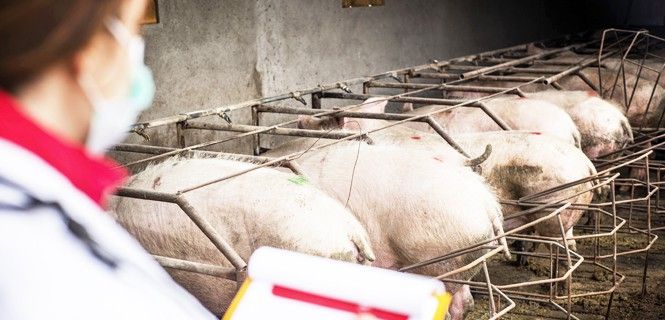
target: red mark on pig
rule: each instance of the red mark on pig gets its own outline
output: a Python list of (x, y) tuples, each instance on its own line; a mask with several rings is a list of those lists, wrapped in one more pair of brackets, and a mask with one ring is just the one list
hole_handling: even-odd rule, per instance
[(157, 177), (154, 181), (152, 185), (153, 190), (155, 190), (157, 187), (161, 185), (161, 177)]
[(445, 162), (440, 158), (442, 157), (436, 156), (434, 156), (433, 159), (440, 162)]
[(536, 135), (540, 135), (543, 133), (539, 132), (534, 132), (536, 131), (532, 132), (528, 132), (531, 134)]
[(411, 139), (416, 140), (421, 140), (421, 137), (419, 136), (412, 136)]
[(586, 90), (587, 95), (591, 97), (597, 97), (598, 95), (598, 93), (597, 92), (592, 90), (588, 90), (587, 92)]

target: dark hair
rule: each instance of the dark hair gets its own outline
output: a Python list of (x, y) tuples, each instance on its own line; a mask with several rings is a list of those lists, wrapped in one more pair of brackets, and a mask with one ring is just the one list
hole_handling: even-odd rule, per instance
[(85, 46), (101, 27), (105, 17), (118, 12), (121, 0), (3, 0), (0, 7), (0, 88), (11, 92), (32, 79), (51, 66), (70, 57)]

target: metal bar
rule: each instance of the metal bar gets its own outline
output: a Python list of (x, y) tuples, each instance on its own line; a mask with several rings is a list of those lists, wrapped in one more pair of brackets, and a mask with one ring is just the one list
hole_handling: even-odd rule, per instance
[[(559, 80), (564, 77), (575, 73), (587, 67), (596, 62), (597, 61), (592, 58), (580, 61), (577, 65), (550, 77), (546, 78), (543, 82), (548, 85), (554, 82)], [(618, 52), (619, 51), (615, 50), (604, 54), (599, 57), (599, 59), (603, 59)]]
[(434, 131), (438, 134), (450, 145), (461, 154), (470, 159), (470, 155), (469, 155), (446, 133), (444, 128), (435, 121), (433, 117), (429, 116), (425, 117), (427, 123), (429, 124)]
[[(374, 119), (392, 121), (406, 120), (414, 117), (409, 115), (390, 113), (381, 113), (365, 112), (336, 110), (331, 110), (330, 116), (354, 118)], [(258, 112), (264, 112), (288, 114), (307, 115), (315, 115), (320, 113), (320, 111), (310, 109), (268, 105), (262, 105), (258, 107)], [(414, 119), (415, 122), (426, 122), (426, 119)]]
[(490, 278), (487, 266), (487, 261), (483, 261), (482, 265), (483, 271), (485, 277), (488, 290), (489, 301), (490, 309), (489, 307), (490, 312), (490, 316), (494, 316), (496, 312), (496, 308), (493, 293), (492, 291)]
[[(229, 141), (265, 132), (271, 129), (295, 123), (299, 120), (295, 119), (284, 122), (268, 127), (251, 132), (243, 133), (230, 137), (212, 141), (205, 142), (190, 146), (184, 149), (190, 150), (199, 149), (216, 145)], [(171, 152), (162, 154), (132, 162), (125, 164), (127, 167), (174, 155), (183, 152), (181, 150)], [(406, 93), (385, 97), (383, 99), (387, 100), (403, 96), (409, 94), (414, 94), (424, 92), (430, 90), (429, 88), (422, 89), (413, 91)], [(315, 116), (324, 116), (334, 114), (338, 110), (326, 111), (320, 110), (322, 111)], [(365, 102), (343, 108), (344, 111), (360, 107), (365, 104)], [(458, 106), (466, 105), (474, 101), (465, 101)], [(377, 131), (385, 128), (381, 128), (372, 131)], [(137, 132), (142, 132), (142, 130), (138, 130)], [(344, 141), (349, 139), (340, 139)], [(391, 125), (385, 126), (390, 128)]]
[[(474, 80), (485, 81), (495, 81), (518, 82), (530, 82), (539, 79), (538, 77), (516, 76), (509, 76), (487, 75), (481, 75), (474, 78)], [(414, 73), (414, 77), (434, 79), (455, 80), (459, 79), (459, 75), (457, 74), (436, 73), (432, 72), (422, 72), (418, 73)]]
[(229, 261), (234, 266), (236, 270), (244, 270), (246, 267), (246, 263), (235, 251), (216, 231), (208, 221), (197, 213), (194, 207), (191, 206), (186, 199), (179, 195), (140, 189), (130, 188), (119, 188), (116, 194), (119, 196), (139, 199), (165, 202), (177, 204), (183, 211), (197, 226)]
[[(456, 63), (466, 61), (472, 61), (484, 57), (520, 49), (524, 49), (526, 45), (517, 45), (510, 47), (497, 49), (438, 62), (398, 69), (370, 76), (350, 79), (340, 82), (322, 85), (309, 89), (298, 91), (299, 95), (304, 95), (322, 92), (330, 90), (339, 89), (343, 86), (358, 85), (369, 81), (387, 78), (398, 75), (409, 74), (423, 70), (432, 69), (437, 70), (441, 67), (451, 63)], [(238, 103), (207, 109), (194, 111), (176, 115), (161, 118), (145, 122), (136, 123), (132, 126), (130, 131), (147, 129), (176, 123), (180, 121), (190, 120), (196, 118), (207, 116), (249, 107), (253, 105), (264, 104), (293, 98), (293, 93), (288, 93), (259, 99), (255, 99)]]
[[(450, 99), (430, 98), (414, 97), (408, 96), (410, 97), (400, 97), (388, 99), (388, 101), (396, 102), (411, 103), (431, 104), (448, 105), (456, 105), (468, 101), (461, 99)], [(380, 97), (382, 96), (377, 96), (361, 94), (346, 93), (334, 92), (325, 92), (321, 94), (323, 98), (345, 99), (356, 100), (366, 100), (370, 98), (376, 97)]]
[(311, 95), (312, 109), (321, 109), (321, 97), (320, 93), (314, 93)]
[(184, 123), (183, 122), (179, 122), (177, 123), (176, 124), (176, 131), (177, 143), (180, 148), (185, 148), (186, 146), (186, 142), (184, 133), (184, 129), (183, 127)]
[(216, 277), (236, 281), (236, 270), (232, 268), (227, 268), (219, 266), (184, 260), (156, 255), (152, 255), (159, 264), (166, 268), (174, 269), (196, 273), (213, 276)]
[[(257, 134), (252, 136), (252, 150), (254, 155), (256, 156), (260, 155), (261, 151), (260, 135), (258, 134)], [(260, 115), (257, 109), (257, 106), (252, 106), (251, 109), (251, 124), (255, 126), (260, 126)]]
[(549, 56), (572, 49), (582, 47), (596, 42), (596, 40), (582, 44), (572, 45), (557, 49), (547, 51), (519, 59), (502, 63), (492, 66), (486, 67), (476, 70), (460, 74), (460, 79), (467, 79), (472, 78), (499, 70), (533, 61), (541, 58)]
[[(523, 73), (546, 74), (557, 74), (561, 72), (565, 71), (565, 69), (547, 68), (536, 68), (514, 67), (510, 67), (505, 69), (496, 71), (495, 72)], [(483, 68), (482, 66), (460, 65), (450, 65), (446, 67), (450, 70), (461, 71), (474, 71)]]
[[(327, 132), (319, 130), (300, 129), (290, 128), (275, 128), (264, 131), (262, 134), (277, 135), (300, 137), (315, 138), (338, 139), (344, 138), (353, 135), (352, 133), (338, 132)], [(248, 133), (257, 130), (269, 128), (268, 127), (248, 125), (232, 124), (195, 123), (187, 122), (183, 125), (185, 129), (224, 131)]]
[(253, 156), (244, 154), (227, 153), (223, 152), (199, 150), (180, 149), (167, 147), (132, 144), (118, 144), (111, 149), (115, 151), (139, 153), (150, 154), (157, 155), (175, 151), (181, 151), (184, 153), (190, 152), (196, 154), (200, 154), (206, 156), (216, 157), (225, 156), (242, 161), (253, 162), (267, 162), (273, 160), (273, 158), (257, 156)]
[[(577, 64), (577, 62), (564, 61), (548, 60), (542, 60), (536, 59), (528, 64), (535, 65), (558, 66), (573, 66)], [(487, 58), (483, 60), (483, 62), (494, 63), (501, 63), (505, 62), (512, 61), (515, 59), (501, 58)], [(597, 65), (595, 63), (590, 66), (595, 67), (597, 66)]]
[(489, 109), (485, 103), (481, 102), (479, 108), (484, 112), (496, 123), (504, 130), (512, 130), (508, 124), (490, 110)]
[(245, 270), (247, 266), (245, 262), (232, 247), (228, 244), (224, 238), (220, 236), (211, 224), (207, 220), (197, 213), (195, 208), (189, 204), (189, 203), (183, 196), (178, 196), (175, 203), (179, 206), (215, 246), (229, 261), (233, 265), (237, 271)]
[[(409, 83), (389, 83), (376, 81), (372, 81), (368, 83), (368, 87), (392, 88), (397, 89), (418, 89), (434, 87), (433, 90), (450, 91), (475, 92), (486, 93), (497, 93), (502, 92), (506, 90), (506, 88), (500, 87), (471, 86), (467, 85), (459, 85), (437, 84)], [(516, 92), (512, 92), (510, 93), (517, 94)]]

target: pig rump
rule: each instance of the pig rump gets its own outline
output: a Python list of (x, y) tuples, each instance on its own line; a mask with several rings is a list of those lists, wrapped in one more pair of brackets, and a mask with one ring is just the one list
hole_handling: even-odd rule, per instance
[[(260, 246), (269, 246), (352, 262), (368, 264), (375, 259), (367, 234), (355, 217), (340, 204), (303, 179), (271, 169), (263, 168), (185, 194), (186, 199), (245, 260)], [(120, 222), (151, 254), (228, 267), (232, 266), (185, 214), (175, 204), (126, 198), (115, 198), (111, 206), (112, 212)], [(206, 159), (195, 158), (168, 160), (160, 164), (152, 166), (134, 176), (128, 184), (130, 187), (172, 193), (184, 188), (254, 167), (252, 164), (216, 158)], [(210, 276), (175, 270), (168, 270), (174, 279), (194, 295), (209, 309), (216, 314), (223, 313), (235, 293), (237, 283)]]

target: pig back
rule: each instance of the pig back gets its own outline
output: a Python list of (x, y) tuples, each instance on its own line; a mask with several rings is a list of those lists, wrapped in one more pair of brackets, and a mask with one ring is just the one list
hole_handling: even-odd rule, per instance
[[(435, 152), (406, 146), (368, 145), (346, 144), (305, 154), (298, 161), (310, 177), (324, 190), (348, 206), (366, 228), (378, 253), (378, 259), (393, 260), (386, 264), (395, 268), (426, 260), (493, 237), (492, 219), (501, 219), (500, 208), (493, 193), (480, 177), (467, 167), (446, 164)], [(456, 260), (448, 261), (416, 271), (430, 275), (439, 275), (470, 262), (484, 252), (479, 251)], [(471, 275), (474, 271), (459, 276), (464, 277)]]

